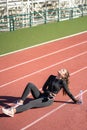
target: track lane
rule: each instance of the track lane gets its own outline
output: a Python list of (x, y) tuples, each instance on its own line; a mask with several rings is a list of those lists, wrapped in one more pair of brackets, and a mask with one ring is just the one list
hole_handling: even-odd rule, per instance
[(16, 65), (6, 68), (0, 70), (0, 72), (2, 72), (15, 68), (26, 64), (34, 61), (39, 60), (48, 56), (50, 56), (61, 52), (67, 50), (71, 48), (76, 47), (80, 45), (87, 44), (87, 41), (83, 41), (85, 42), (82, 42), (78, 44), (72, 45), (68, 47), (61, 49), (58, 50), (51, 53), (49, 53), (45, 55), (35, 58), (30, 60)]
[[(24, 112), (25, 113), (21, 113), (17, 115), (13, 118), (8, 118), (10, 117), (4, 118), (0, 118), (0, 124), (1, 122), (0, 126), (3, 130), (5, 125), (5, 129), (11, 129), (16, 130), (14, 129), (18, 130), (22, 128), (28, 124), (34, 122), (32, 121), (36, 120), (48, 112), (50, 111), (48, 110), (52, 110), (57, 106), (55, 105), (59, 105), (56, 103), (52, 106), (47, 108), (39, 109), (39, 110), (38, 112), (35, 108), (32, 112), (32, 110)], [(31, 76), (26, 79), (26, 81), (30, 79), (30, 82), (33, 77), (33, 80), (31, 81), (33, 81), (38, 85), (40, 85), (38, 86), (40, 89), (40, 86), (43, 82), (50, 73), (51, 71), (51, 73), (55, 73), (57, 69), (61, 68), (60, 67), (65, 66), (69, 68), (70, 72), (75, 72), (72, 70), (78, 70), (78, 68), (80, 68), (85, 67), (86, 63), (86, 59), (85, 61), (82, 60), (86, 57), (82, 56), (82, 59), (80, 56), (78, 60), (78, 57), (73, 60), (68, 61), (62, 64), (63, 65), (61, 66), (61, 64), (57, 65), (52, 68), (45, 70), (44, 71), (37, 74)], [(74, 86), (76, 85), (81, 87), (75, 87), (72, 88), (72, 92), (76, 95), (77, 94), (79, 90), (82, 86), (82, 80), (84, 85), (83, 89), (85, 89), (86, 82), (86, 78), (84, 78), (84, 76), (87, 77), (87, 75), (83, 75), (86, 74), (87, 74), (87, 68), (85, 69), (82, 70), (84, 71), (79, 71), (79, 74), (75, 73), (74, 77), (71, 77), (71, 84)], [(2, 96), (4, 92), (5, 95), (9, 96), (9, 94), (14, 96), (20, 95), (20, 93), (21, 93), (23, 89), (23, 85), (25, 85), (25, 83), (24, 79), (22, 79), (24, 80), (19, 83), (16, 82), (16, 83), (9, 85), (8, 84), (7, 90), (3, 87), (0, 91)], [(63, 99), (62, 94), (61, 96), (61, 92), (58, 96), (58, 100), (59, 100)], [(45, 129), (43, 125), (43, 121), (39, 122), (42, 124), (40, 128)], [(40, 82), (40, 83), (38, 82), (37, 77), (41, 79), (42, 78), (43, 78)], [(64, 100), (68, 100), (69, 99), (68, 97), (64, 97)], [(28, 129), (30, 130), (35, 127), (34, 126), (31, 128)], [(74, 67), (72, 66), (71, 68), (71, 66), (74, 62)], [(78, 78), (79, 80), (77, 81), (76, 79)], [(39, 128), (37, 124), (36, 123), (37, 127), (38, 128)], [(78, 81), (81, 79), (81, 82)], [(80, 60), (80, 62), (77, 61)], [(20, 86), (21, 84), (22, 86), (22, 87)], [(13, 90), (14, 87), (14, 92)], [(61, 112), (60, 115), (61, 117)], [(33, 117), (31, 116), (34, 115)], [(20, 119), (21, 116), (21, 121)], [(19, 123), (20, 121), (20, 125)], [(47, 128), (49, 128), (48, 126)], [(1, 125), (2, 124), (4, 125)]]
[[(34, 74), (27, 77), (25, 79), (19, 80), (17, 83), (17, 81), (7, 85), (7, 83), (5, 88), (4, 86), (1, 90), (0, 88), (0, 96), (1, 94), (2, 96), (4, 91), (4, 95), (10, 96), (12, 95), (13, 96), (19, 96), (21, 95), (23, 90), (25, 87), (25, 86), (29, 81), (34, 83), (39, 87), (37, 88), (41, 88), (41, 87), (47, 78), (51, 71), (51, 75), (52, 73), (56, 74), (56, 71), (61, 68), (64, 67), (68, 68), (70, 72), (71, 73), (78, 70), (77, 69), (78, 67), (79, 71), (82, 67), (84, 69), (82, 70), (87, 70), (87, 63), (85, 59), (87, 56), (83, 58), (83, 55), (81, 58), (81, 55), (78, 59), (78, 57), (72, 60), (66, 61), (63, 63), (62, 61), (62, 64), (57, 65), (53, 66), (50, 68), (44, 69), (43, 71), (36, 73), (32, 73)], [(6, 89), (7, 86), (7, 91)], [(81, 62), (82, 60), (83, 62)], [(13, 90), (14, 88), (14, 92)], [(83, 60), (84, 58), (84, 61)], [(35, 80), (36, 79), (38, 80)], [(42, 80), (39, 80), (40, 79)]]
[[(25, 62), (36, 58), (47, 54), (50, 53), (51, 53), (60, 49), (62, 49), (62, 47), (65, 48), (69, 46), (71, 45), (69, 44), (74, 45), (84, 41), (87, 41), (87, 32), (84, 32), (84, 33), (77, 35), (73, 36), (63, 39), (58, 40), (58, 38), (55, 42), (55, 40), (52, 42), (47, 43), (49, 42), (46, 43), (48, 44), (41, 44), (41, 45), (36, 47), (30, 48), (20, 51), (16, 52), (12, 54), (9, 54), (5, 56), (0, 56), (0, 70), (10, 67), (14, 66), (18, 64), (23, 63)], [(50, 48), (48, 50), (44, 49), (46, 48)]]
[[(55, 118), (56, 121), (59, 120), (61, 121), (61, 118), (60, 120), (62, 112), (66, 113), (65, 109), (65, 105), (63, 103), (59, 102), (55, 102), (54, 105), (53, 105), (49, 107), (43, 108), (39, 108), (37, 112), (37, 109), (30, 110), (19, 114), (18, 115), (16, 114), (14, 118), (8, 118), (10, 117), (5, 118), (5, 121), (3, 122), (4, 118), (3, 117), (0, 121), (4, 123), (3, 124), (2, 126), (1, 124), (1, 128), (4, 128), (5, 125), (7, 129), (10, 128), (8, 129), (18, 130), (26, 127), (27, 125), (29, 129), (30, 130), (31, 130), (35, 128), (36, 128), (36, 130), (38, 130), (38, 128), (46, 129), (45, 128), (46, 125), (48, 126), (46, 128), (49, 129), (49, 125), (46, 124), (48, 123), (46, 122), (52, 123), (50, 122), (51, 120), (54, 121), (53, 119)], [(71, 79), (72, 81), (75, 85), (74, 87), (73, 85), (72, 92), (73, 93), (75, 94), (73, 95), (77, 95), (79, 90), (82, 89), (82, 85), (80, 83), (80, 85), (79, 84), (79, 83), (79, 79), (81, 81), (84, 74), (84, 73), (86, 74), (84, 79), (84, 83), (83, 86), (84, 84), (83, 90), (85, 90), (86, 86), (85, 87), (86, 83), (87, 71), (85, 70), (83, 71), (79, 72), (81, 73), (76, 73), (75, 75), (71, 74), (72, 75)], [(63, 97), (61, 92), (57, 95), (56, 100), (57, 101), (68, 101), (69, 99), (69, 97), (65, 96), (67, 97)], [(69, 105), (67, 109), (70, 110), (71, 105)], [(75, 107), (77, 107), (77, 105), (73, 105), (73, 109)], [(9, 127), (5, 124), (9, 124), (10, 122), (10, 126)], [(65, 110), (62, 111), (62, 106), (64, 106), (63, 110), (64, 109)], [(78, 87), (78, 84), (80, 88), (76, 87), (76, 84)], [(55, 126), (57, 129), (57, 126), (55, 122)], [(75, 82), (76, 77), (78, 80)], [(77, 113), (75, 110), (74, 113), (76, 112), (77, 114), (78, 110), (77, 108)], [(13, 128), (13, 126), (15, 123), (16, 125)], [(20, 120), (20, 124), (19, 126), (19, 122), (18, 121)], [(49, 115), (47, 116), (45, 118), (45, 115)], [(21, 121), (20, 119), (20, 115), (21, 117)], [(68, 113), (70, 113), (69, 110)], [(48, 113), (51, 112), (51, 114)], [(56, 116), (53, 115), (57, 114), (56, 115)], [(62, 127), (61, 125), (60, 129)], [(45, 127), (44, 125), (45, 122)], [(61, 109), (58, 109), (59, 108)], [(35, 116), (32, 116), (33, 115)]]
[[(16, 67), (16, 70), (15, 68), (13, 69), (8, 70), (0, 73), (0, 77), (1, 81), (0, 86), (2, 86), (2, 85), (7, 83), (8, 85), (8, 83), (16, 80), (17, 79), (21, 79), (22, 77), (26, 77), (26, 75), (28, 75), (32, 73), (42, 69), (46, 67), (47, 66), (51, 66), (54, 62), (54, 64), (62, 62), (59, 60), (62, 59), (60, 60), (69, 59), (69, 57), (79, 56), (81, 52), (81, 55), (85, 55), (87, 52), (85, 51), (87, 47), (87, 43), (85, 44), (83, 44), (77, 47), (71, 48), (67, 50), (63, 51), (59, 53), (55, 53), (51, 55), (49, 55), (38, 60), (34, 61), (30, 63), (25, 64), (21, 66)], [(75, 52), (73, 54), (73, 48)], [(82, 49), (79, 49), (80, 48)]]

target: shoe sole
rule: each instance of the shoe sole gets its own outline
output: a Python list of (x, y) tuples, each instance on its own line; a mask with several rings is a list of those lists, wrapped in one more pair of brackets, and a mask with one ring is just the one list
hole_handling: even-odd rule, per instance
[(11, 116), (9, 117), (14, 117), (14, 115), (12, 114), (7, 113), (4, 109), (5, 108), (2, 108), (2, 112), (6, 115)]

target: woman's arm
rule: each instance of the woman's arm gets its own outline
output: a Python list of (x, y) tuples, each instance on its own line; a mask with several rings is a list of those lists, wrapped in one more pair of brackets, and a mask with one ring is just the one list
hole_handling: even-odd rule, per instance
[(66, 92), (69, 97), (76, 103), (77, 101), (70, 91), (69, 90), (67, 86), (66, 82), (63, 82), (64, 86), (63, 84), (63, 88)]
[(48, 94), (49, 92), (48, 88), (49, 84), (53, 77), (53, 75), (50, 75), (44, 84), (42, 88), (43, 91), (46, 92), (48, 91)]

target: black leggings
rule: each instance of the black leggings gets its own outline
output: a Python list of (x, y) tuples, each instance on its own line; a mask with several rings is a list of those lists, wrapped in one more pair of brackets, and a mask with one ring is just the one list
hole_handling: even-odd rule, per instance
[(28, 96), (30, 92), (31, 92), (31, 93), (34, 98), (34, 100), (30, 101), (26, 104), (21, 105), (16, 108), (16, 113), (22, 112), (29, 109), (33, 108), (37, 108), (44, 107), (51, 105), (54, 101), (53, 99), (46, 99), (48, 98), (44, 96), (34, 84), (30, 83), (29, 82), (25, 89), (22, 95), (21, 99), (24, 101), (25, 101), (25, 100)]

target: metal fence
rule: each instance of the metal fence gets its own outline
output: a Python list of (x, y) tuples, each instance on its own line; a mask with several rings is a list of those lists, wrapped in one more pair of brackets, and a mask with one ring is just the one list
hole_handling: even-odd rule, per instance
[(48, 22), (52, 22), (56, 21), (59, 22), (64, 20), (68, 20), (80, 17), (85, 16), (87, 15), (87, 5), (83, 5), (79, 7), (69, 8), (59, 8), (46, 10), (35, 12), (36, 11), (25, 14), (18, 14), (12, 15), (1, 17), (0, 18), (0, 31), (12, 31), (22, 28), (30, 27), (39, 25), (40, 24), (47, 24)]

